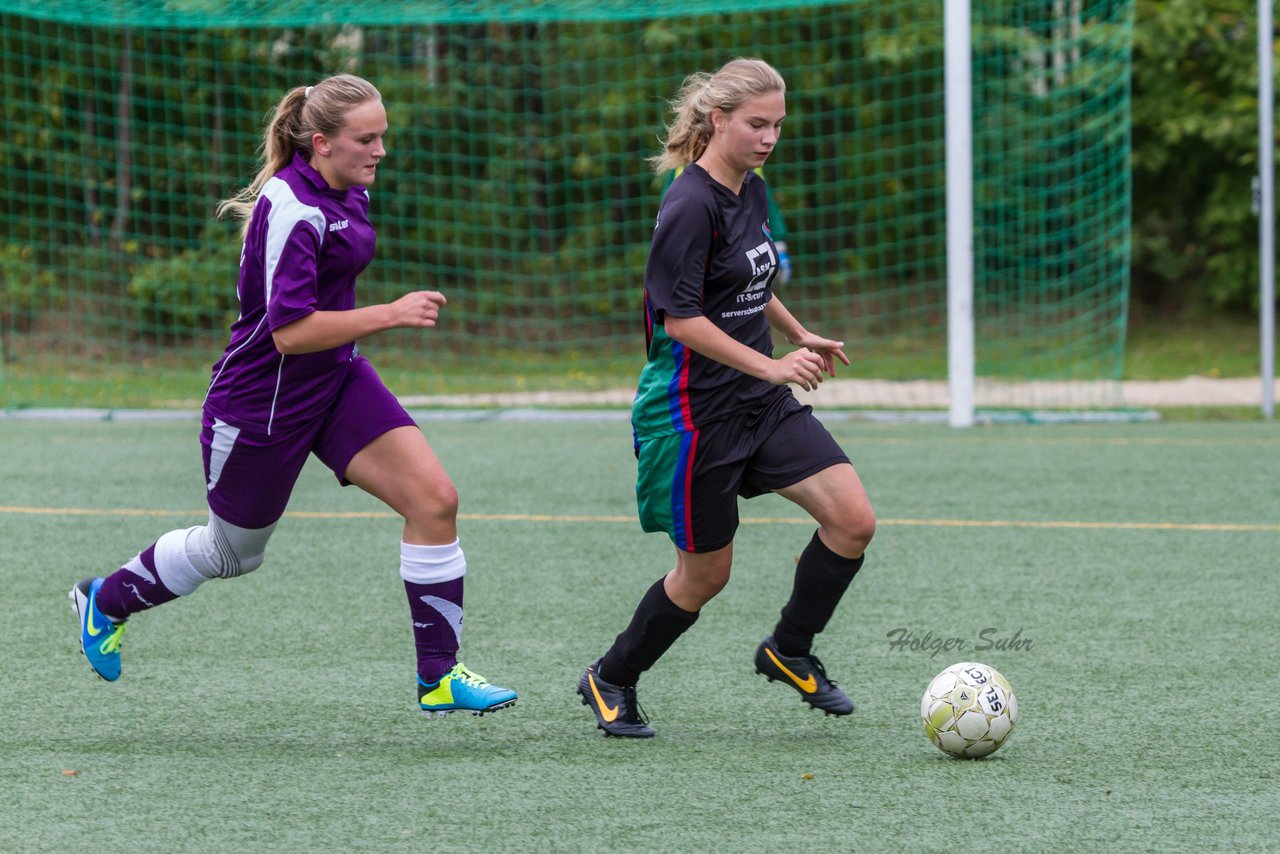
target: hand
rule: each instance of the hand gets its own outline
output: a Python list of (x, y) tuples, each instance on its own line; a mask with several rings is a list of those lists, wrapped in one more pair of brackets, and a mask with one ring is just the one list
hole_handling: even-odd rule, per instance
[(826, 362), (821, 354), (807, 349), (800, 349), (787, 354), (779, 359), (774, 360), (765, 378), (771, 383), (778, 384), (795, 383), (807, 391), (812, 391), (823, 381)]
[(391, 303), (396, 327), (427, 328), (435, 326), (441, 309), (448, 301), (439, 291), (416, 291), (405, 295)]
[(806, 349), (818, 356), (822, 361), (824, 373), (832, 377), (836, 375), (835, 366), (836, 358), (846, 366), (851, 364), (849, 359), (843, 350), (843, 342), (824, 338), (807, 331), (804, 331), (789, 342)]

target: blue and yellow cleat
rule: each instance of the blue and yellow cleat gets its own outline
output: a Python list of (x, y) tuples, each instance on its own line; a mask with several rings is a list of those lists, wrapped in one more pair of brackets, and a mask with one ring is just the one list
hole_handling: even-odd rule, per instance
[(82, 651), (96, 675), (107, 681), (117, 681), (121, 674), (121, 659), (120, 646), (125, 627), (124, 622), (116, 623), (107, 618), (98, 608), (96, 599), (97, 593), (103, 582), (103, 578), (85, 578), (76, 584), (68, 595), (80, 624), (80, 643)]
[(418, 691), (420, 708), (425, 714), (443, 716), (448, 712), (460, 710), (470, 711), (475, 715), (481, 715), (514, 705), (517, 700), (517, 692), (490, 684), (485, 678), (471, 672), (459, 662), (435, 684), (428, 684), (418, 677)]

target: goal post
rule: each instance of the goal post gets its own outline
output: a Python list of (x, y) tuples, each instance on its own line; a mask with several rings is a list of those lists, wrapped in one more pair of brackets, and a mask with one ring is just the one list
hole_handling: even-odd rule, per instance
[(1261, 411), (1264, 419), (1271, 420), (1274, 414), (1275, 372), (1275, 298), (1274, 133), (1273, 57), (1274, 47), (1272, 0), (1257, 0), (1257, 23), (1259, 150), (1258, 196), (1256, 208), (1259, 218), (1259, 270)]
[(970, 0), (946, 0), (944, 17), (946, 126), (946, 202), (947, 266), (949, 424), (954, 427), (969, 427), (974, 425), (974, 328), (973, 305), (974, 286), (973, 237), (972, 126), (970, 12)]

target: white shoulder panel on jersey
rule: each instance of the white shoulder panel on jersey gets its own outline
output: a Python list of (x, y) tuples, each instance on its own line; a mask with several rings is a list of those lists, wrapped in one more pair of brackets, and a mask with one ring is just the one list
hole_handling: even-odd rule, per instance
[(305, 222), (314, 228), (322, 244), (325, 236), (326, 219), (320, 208), (305, 204), (299, 200), (287, 183), (276, 177), (271, 177), (260, 191), (271, 203), (264, 249), (264, 281), (265, 301), (270, 304), (274, 275), (285, 245), (298, 222)]

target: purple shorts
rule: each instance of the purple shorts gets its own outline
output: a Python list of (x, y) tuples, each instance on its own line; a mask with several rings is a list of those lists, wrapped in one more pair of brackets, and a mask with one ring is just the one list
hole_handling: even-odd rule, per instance
[(343, 476), (354, 455), (379, 436), (401, 426), (417, 426), (414, 420), (384, 385), (367, 359), (356, 357), (332, 405), (324, 415), (292, 431), (267, 435), (236, 428), (204, 412), (201, 439), (209, 509), (222, 519), (240, 527), (255, 529), (270, 526), (282, 516), (293, 488), (310, 452), (334, 472), (342, 486), (349, 485)]

